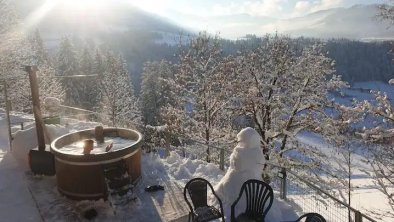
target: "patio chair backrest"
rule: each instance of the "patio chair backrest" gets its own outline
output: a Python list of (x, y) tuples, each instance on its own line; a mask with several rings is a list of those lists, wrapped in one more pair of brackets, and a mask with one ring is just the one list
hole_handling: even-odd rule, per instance
[(254, 218), (260, 217), (264, 218), (267, 214), (272, 205), (273, 201), (273, 190), (269, 185), (262, 181), (252, 179), (247, 181), (242, 185), (239, 197), (234, 204), (235, 205), (245, 192), (246, 208), (244, 213), (250, 217), (256, 217)]
[(207, 186), (209, 183), (208, 181), (202, 178), (194, 178), (187, 183), (185, 187), (185, 193), (187, 189), (187, 191), (193, 204), (194, 208), (195, 209), (201, 207), (207, 206)]
[(317, 213), (307, 213), (303, 215), (296, 220), (296, 222), (299, 222), (303, 220), (304, 218), (305, 220), (305, 222), (326, 222), (325, 218), (321, 215)]

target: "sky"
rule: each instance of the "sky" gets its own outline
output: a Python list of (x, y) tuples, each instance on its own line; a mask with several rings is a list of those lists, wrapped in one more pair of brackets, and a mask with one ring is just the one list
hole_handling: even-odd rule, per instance
[[(166, 21), (183, 28), (189, 31), (196, 32), (203, 30), (212, 33), (217, 33), (226, 38), (235, 39), (251, 33), (259, 35), (266, 33), (278, 32), (295, 33), (294, 29), (300, 26), (303, 28), (313, 26), (320, 23), (313, 21), (308, 17), (307, 21), (303, 21), (296, 27), (292, 19), (296, 17), (302, 17), (310, 13), (333, 8), (342, 7), (350, 7), (356, 4), (375, 4), (384, 3), (389, 0), (24, 0), (19, 0), (24, 6), (28, 2), (35, 5), (41, 5), (36, 10), (30, 12), (24, 24), (29, 27), (39, 22), (49, 12), (57, 5), (66, 17), (70, 17), (74, 14), (82, 15), (85, 17), (104, 18), (103, 14), (113, 13), (116, 16), (116, 11), (109, 6), (118, 6), (121, 10), (128, 6), (136, 6), (148, 12), (159, 16)], [(78, 16), (74, 16), (71, 20), (75, 20)], [(42, 1), (42, 4), (37, 4), (38, 1)]]
[(147, 11), (166, 17), (172, 18), (177, 15), (182, 14), (207, 17), (212, 16), (218, 16), (231, 15), (245, 13), (255, 16), (267, 16), (277, 18), (288, 18), (302, 16), (315, 11), (338, 7), (349, 7), (356, 4), (373, 4), (385, 2), (384, 0), (186, 0), (131, 0), (135, 5)]

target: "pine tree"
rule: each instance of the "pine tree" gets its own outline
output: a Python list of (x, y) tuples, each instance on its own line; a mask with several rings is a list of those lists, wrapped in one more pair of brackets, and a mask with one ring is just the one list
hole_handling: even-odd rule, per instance
[(51, 64), (51, 62), (49, 59), (48, 53), (46, 49), (45, 48), (41, 35), (38, 29), (34, 32), (34, 34), (30, 36), (30, 42), (32, 50), (33, 50), (35, 59), (37, 64)]
[(127, 69), (127, 66), (122, 56), (116, 56), (111, 52), (107, 51), (105, 57), (106, 67), (101, 80), (100, 87), (102, 97), (101, 106), (101, 111), (104, 115), (104, 119), (108, 119), (113, 126), (139, 126), (141, 119), (141, 115), (138, 101), (134, 94)]
[(69, 39), (66, 37), (61, 40), (60, 47), (58, 54), (57, 65), (57, 69), (58, 75), (62, 77), (62, 81), (61, 81), (66, 93), (65, 101), (67, 105), (77, 106), (81, 106), (81, 101), (80, 96), (82, 93), (83, 85), (79, 83), (80, 79), (79, 78), (71, 77), (69, 76), (75, 76), (80, 74), (79, 69), (79, 64), (77, 58), (77, 54), (72, 44)]
[[(83, 108), (88, 109), (93, 109), (99, 105), (99, 81), (97, 77), (87, 77), (82, 79), (81, 78), (80, 82), (83, 88), (82, 87), (82, 92), (83, 92), (80, 96), (80, 100)], [(80, 65), (79, 70), (82, 75), (87, 75), (98, 74), (94, 72), (94, 62), (90, 53), (89, 48), (85, 47), (82, 52), (81, 56), (80, 57)]]
[(41, 35), (37, 29), (31, 37), (30, 35), (30, 41), (31, 49), (34, 54), (34, 59), (37, 63), (38, 70), (38, 74), (40, 98), (41, 102), (44, 102), (44, 106), (42, 107), (44, 114), (49, 107), (45, 103), (47, 98), (56, 98), (61, 103), (64, 101), (65, 93), (63, 86), (60, 81), (60, 80), (56, 75), (56, 71), (51, 62), (42, 40)]
[(170, 82), (173, 78), (173, 74), (172, 65), (165, 61), (159, 62), (148, 62), (144, 64), (142, 76), (141, 93), (140, 97), (141, 101), (141, 106), (143, 117), (143, 121), (145, 125), (149, 124), (154, 126), (164, 124), (160, 118), (160, 114), (163, 107), (172, 103), (173, 99), (171, 86)]

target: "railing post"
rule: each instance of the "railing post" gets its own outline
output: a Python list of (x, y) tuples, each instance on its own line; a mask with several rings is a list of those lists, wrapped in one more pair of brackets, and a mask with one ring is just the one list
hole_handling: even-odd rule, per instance
[(355, 211), (355, 222), (362, 222), (362, 215), (360, 211)]
[(224, 171), (224, 149), (220, 149), (220, 164), (219, 168)]
[(170, 156), (171, 143), (170, 141), (171, 139), (169, 133), (165, 133), (165, 142), (164, 140), (165, 146), (165, 150), (166, 148), (165, 153), (165, 154), (166, 159), (169, 155)]
[(287, 175), (285, 167), (284, 169), (283, 167), (279, 173), (279, 177), (281, 178), (280, 189), (280, 198), (284, 200), (286, 200), (287, 196)]

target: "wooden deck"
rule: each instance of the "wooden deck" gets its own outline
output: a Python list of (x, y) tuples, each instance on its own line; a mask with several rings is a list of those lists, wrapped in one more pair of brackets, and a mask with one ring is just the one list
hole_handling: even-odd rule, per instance
[[(87, 210), (93, 208), (99, 213), (94, 221), (137, 221), (146, 222), (167, 221), (180, 222), (187, 221), (188, 208), (183, 198), (183, 188), (174, 181), (172, 181), (166, 172), (159, 172), (152, 166), (145, 164), (142, 167), (142, 178), (137, 184), (134, 190), (137, 197), (136, 201), (131, 201), (125, 205), (117, 206), (114, 208), (110, 206), (108, 201), (74, 201), (61, 196), (56, 189), (56, 177), (44, 177), (34, 176), (29, 173), (26, 174), (29, 188), (32, 192), (33, 198), (35, 200), (42, 218), (46, 221), (85, 221), (82, 215)], [(165, 190), (149, 193), (144, 191), (145, 186), (159, 184), (164, 186)]]

